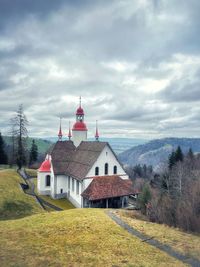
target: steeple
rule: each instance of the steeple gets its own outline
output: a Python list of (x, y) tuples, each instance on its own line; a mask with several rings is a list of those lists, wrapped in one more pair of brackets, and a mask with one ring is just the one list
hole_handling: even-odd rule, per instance
[(79, 106), (77, 110), (76, 111), (76, 121), (73, 126), (72, 131), (72, 138), (75, 146), (77, 147), (81, 142), (82, 141), (86, 141), (87, 139), (87, 127), (84, 121), (84, 111), (82, 107), (81, 98), (80, 96), (79, 101)]
[(61, 123), (61, 117), (60, 120), (60, 126), (58, 134), (58, 140), (61, 141), (62, 141), (62, 136), (63, 136), (62, 132)]
[(70, 120), (69, 123), (69, 128), (68, 137), (70, 141), (72, 136), (71, 132), (71, 129)]
[(96, 141), (99, 141), (99, 137), (98, 126), (98, 121), (96, 119), (96, 130), (95, 137)]

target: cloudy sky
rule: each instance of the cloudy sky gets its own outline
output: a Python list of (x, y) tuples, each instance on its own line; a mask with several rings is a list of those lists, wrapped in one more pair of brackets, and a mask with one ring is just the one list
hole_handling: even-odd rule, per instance
[(3, 134), (7, 134), (9, 127), (9, 120), (17, 109), (19, 104), (23, 103), (25, 112), (29, 121), (29, 136), (56, 136), (59, 123), (59, 116), (63, 116), (63, 129), (66, 133), (69, 120), (74, 121), (74, 115), (81, 94), (90, 136), (94, 135), (95, 120), (99, 119), (100, 135), (107, 137), (127, 137), (153, 139), (167, 136), (190, 137), (200, 137), (200, 129), (200, 4), (200, 0), (70, 0), (0, 0), (0, 129)]

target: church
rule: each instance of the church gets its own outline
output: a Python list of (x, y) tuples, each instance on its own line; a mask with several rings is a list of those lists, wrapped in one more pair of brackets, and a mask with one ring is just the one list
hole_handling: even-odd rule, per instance
[(37, 181), (37, 186), (39, 194), (44, 195), (48, 195), (55, 199), (62, 198), (67, 198), (75, 207), (80, 208), (92, 207), (99, 208), (116, 208), (125, 207), (127, 204), (128, 196), (134, 194), (132, 183), (116, 156), (109, 143), (99, 141), (98, 128), (96, 124), (96, 132), (94, 141), (87, 141), (87, 126), (84, 120), (84, 112), (81, 103), (76, 111), (76, 121), (73, 126), (72, 131), (69, 125), (68, 140), (62, 140), (63, 137), (61, 123), (58, 135), (58, 140), (47, 154), (45, 159), (38, 170)]

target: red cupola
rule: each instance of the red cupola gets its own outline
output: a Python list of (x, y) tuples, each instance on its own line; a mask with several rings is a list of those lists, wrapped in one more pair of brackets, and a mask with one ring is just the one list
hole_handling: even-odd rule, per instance
[(76, 121), (74, 125), (73, 126), (72, 131), (87, 131), (87, 127), (85, 123), (84, 122), (84, 111), (82, 107), (81, 106), (81, 96), (80, 98), (80, 102), (79, 107), (76, 112)]
[(76, 131), (87, 131), (87, 129), (86, 124), (82, 121), (78, 121), (73, 125), (73, 129), (71, 130)]
[(50, 172), (51, 170), (51, 164), (49, 159), (47, 159), (44, 161), (43, 162), (40, 167), (38, 171), (41, 172)]
[(80, 105), (76, 112), (76, 115), (84, 115), (84, 111), (82, 107)]

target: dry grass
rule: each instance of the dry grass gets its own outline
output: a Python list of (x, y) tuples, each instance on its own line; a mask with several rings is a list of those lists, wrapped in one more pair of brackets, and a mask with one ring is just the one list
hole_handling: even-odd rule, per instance
[(37, 191), (37, 178), (33, 178), (29, 180), (33, 183), (34, 183), (35, 187), (35, 192), (39, 197), (52, 204), (64, 210), (72, 209), (75, 208), (71, 202), (65, 198), (63, 199), (53, 199), (49, 196), (39, 195)]
[[(146, 221), (138, 220), (139, 213), (137, 212), (125, 211), (119, 211), (115, 213), (117, 214), (126, 222), (131, 226), (135, 227), (134, 228), (150, 237), (152, 237), (152, 236), (159, 241), (170, 246), (175, 249), (175, 250), (184, 254), (185, 255), (192, 256), (198, 258), (200, 261), (200, 235), (196, 234), (197, 235), (193, 234), (184, 232), (179, 229), (167, 226), (168, 225), (159, 224)], [(141, 219), (145, 219), (144, 217)]]
[(18, 266), (22, 267), (25, 266), (71, 266), (75, 267), (88, 266), (86, 267), (95, 266), (95, 267), (102, 266), (110, 267), (119, 266), (136, 266), (160, 267), (164, 266), (177, 267), (185, 265), (157, 249), (145, 243), (134, 237), (117, 225), (105, 214), (103, 210), (91, 209), (75, 209), (67, 211), (47, 213), (36, 215), (13, 221), (4, 221), (0, 222), (0, 255), (1, 267)]
[(30, 196), (25, 194), (24, 193), (19, 184), (24, 182), (23, 181), (20, 176), (19, 176), (15, 170), (7, 169), (9, 170), (1, 170), (0, 173), (0, 218), (1, 220), (10, 219), (20, 218), (25, 216), (30, 215), (41, 212), (43, 212), (42, 208), (40, 206), (33, 197)]
[(35, 169), (28, 169), (26, 168), (25, 170), (28, 175), (32, 177), (37, 177), (37, 170)]

